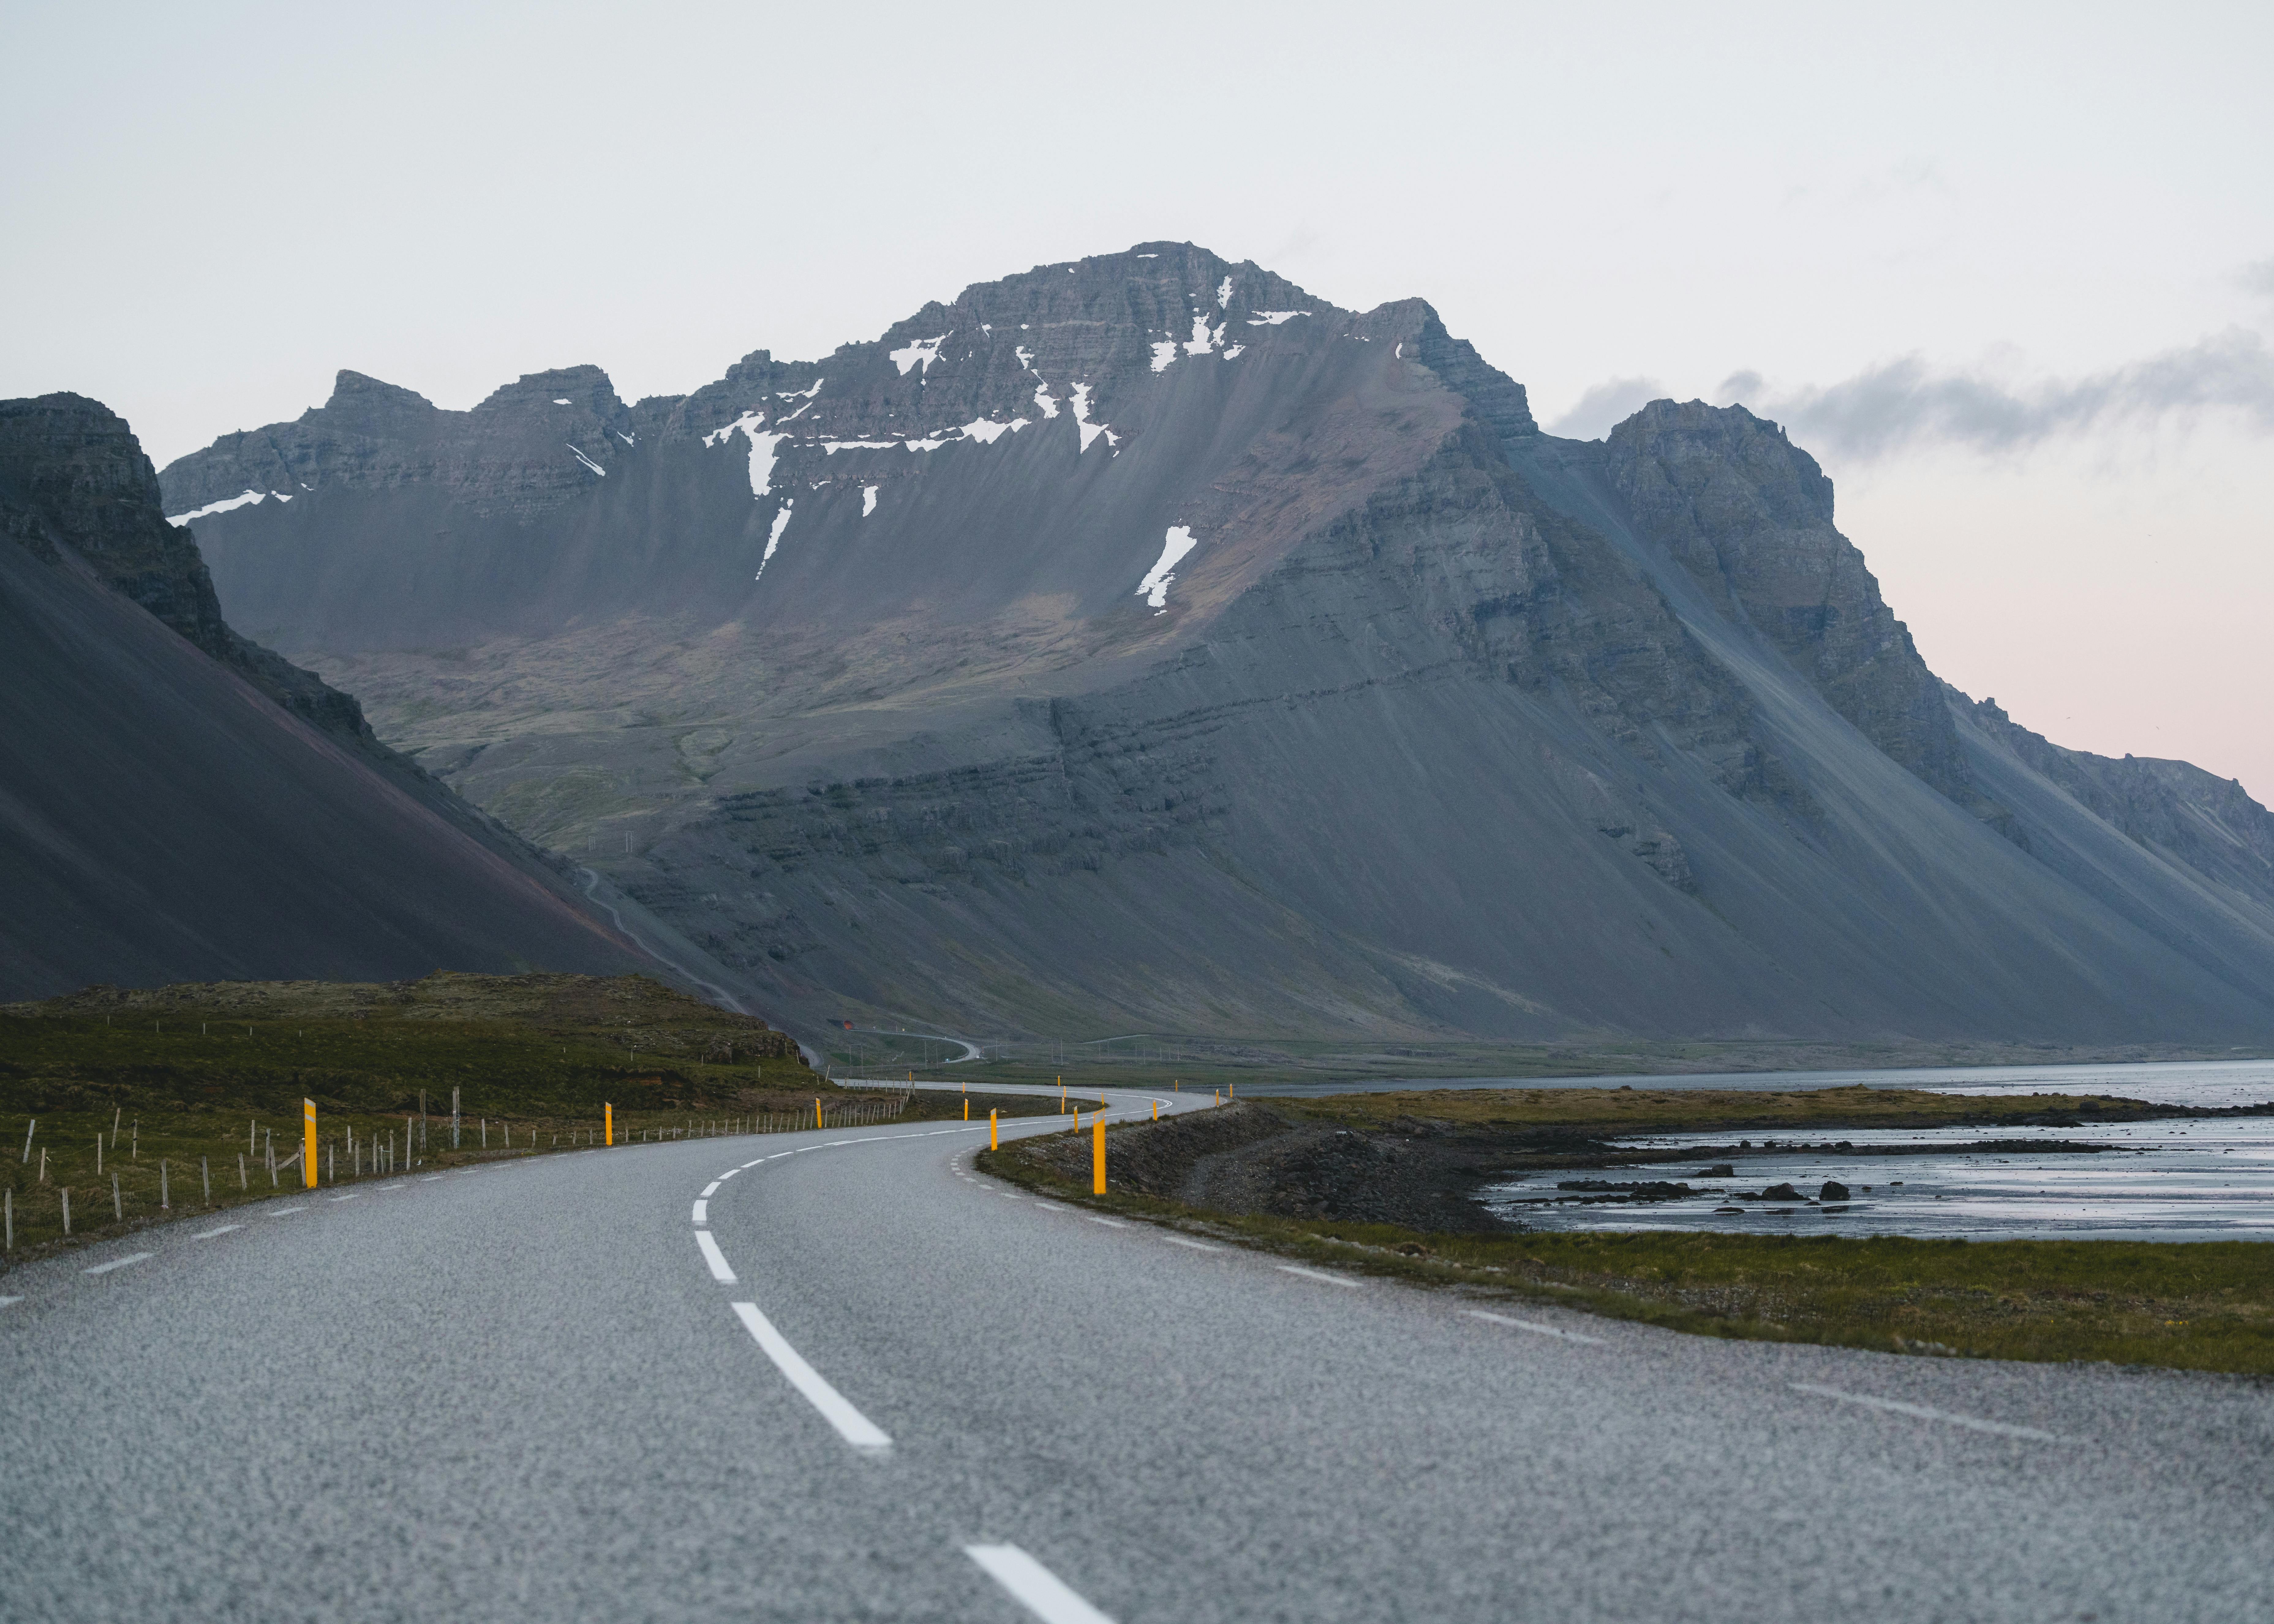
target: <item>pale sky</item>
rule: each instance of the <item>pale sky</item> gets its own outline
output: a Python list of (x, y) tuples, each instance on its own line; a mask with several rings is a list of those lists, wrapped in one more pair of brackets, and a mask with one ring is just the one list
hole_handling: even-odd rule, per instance
[(158, 462), (321, 402), (345, 365), (464, 407), (523, 372), (592, 361), (629, 396), (691, 390), (753, 349), (812, 357), (983, 279), (1158, 237), (1259, 261), (1348, 308), (1418, 294), (1530, 392), (1543, 424), (1590, 437), (1653, 395), (1740, 401), (1784, 423), (1838, 482), (1841, 519), (1937, 672), (2062, 744), (2187, 758), (2274, 798), (2274, 731), (2265, 721), (2274, 599), (2274, 6), (1752, 7), (832, 5), (63, 5), (0, 0), (2, 396), (76, 389), (122, 410)]

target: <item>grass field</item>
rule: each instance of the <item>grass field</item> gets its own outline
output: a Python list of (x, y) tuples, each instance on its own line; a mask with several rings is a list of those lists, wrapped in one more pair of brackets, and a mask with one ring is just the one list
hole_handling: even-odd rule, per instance
[[(72, 1238), (89, 1238), (147, 1222), (289, 1193), (301, 1177), (297, 1166), (269, 1170), (301, 1147), (303, 1099), (318, 1105), (320, 1176), (326, 1185), (482, 1159), (538, 1154), (593, 1144), (613, 1104), (618, 1141), (810, 1126), (817, 1100), (829, 1124), (959, 1116), (959, 1096), (838, 1089), (809, 1071), (784, 1034), (640, 977), (436, 975), (411, 984), (232, 983), (120, 993), (108, 988), (0, 1010), (0, 1184), (13, 1225), (12, 1261), (63, 1239), (64, 1191), (70, 1193)], [(1049, 1108), (1021, 1095), (987, 1102), (1020, 1114)], [(461, 1113), (457, 1146), (449, 1134), (454, 1093)]]

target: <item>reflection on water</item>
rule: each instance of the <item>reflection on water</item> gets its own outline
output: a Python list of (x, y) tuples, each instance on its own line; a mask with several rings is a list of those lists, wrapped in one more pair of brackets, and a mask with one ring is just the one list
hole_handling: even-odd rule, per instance
[[(1619, 1141), (1636, 1149), (1713, 1147), (1717, 1154), (1690, 1162), (1646, 1162), (1630, 1169), (1535, 1171), (1480, 1192), (1495, 1214), (1538, 1229), (1612, 1230), (1690, 1228), (1754, 1234), (1896, 1234), (1922, 1237), (2165, 1240), (2274, 1239), (2274, 1117), (2138, 1123), (2105, 1127), (1833, 1131), (1849, 1148), (1832, 1148), (1779, 1134), (1754, 1140), (1754, 1149), (1728, 1156), (1729, 1133), (1675, 1135)], [(1695, 1194), (1673, 1199), (1575, 1202), (1559, 1181), (1687, 1183)], [(1782, 1183), (1813, 1199), (1826, 1180), (1848, 1186), (1849, 1201), (1812, 1204), (1761, 1200), (1760, 1192)], [(2037, 1091), (2113, 1093), (2153, 1099), (2137, 1087), (2046, 1086), (2039, 1071)], [(2012, 1148), (2032, 1141), (2105, 1146), (2094, 1154)], [(1726, 1160), (1738, 1177), (1705, 1178), (1704, 1169)], [(1992, 1136), (2007, 1143), (1994, 1152), (1962, 1149)], [(1917, 1147), (1886, 1154), (1856, 1154), (1871, 1146)]]

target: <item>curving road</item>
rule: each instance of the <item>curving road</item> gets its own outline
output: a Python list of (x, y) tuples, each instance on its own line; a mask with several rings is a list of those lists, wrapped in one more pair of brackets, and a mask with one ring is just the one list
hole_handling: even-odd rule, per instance
[(2274, 1400), (2262, 1385), (2167, 1374), (1916, 1359), (1708, 1340), (1303, 1269), (1029, 1198), (970, 1172), (983, 1129), (956, 1123), (592, 1151), (286, 1200), (41, 1261), (0, 1283), (0, 1598), (19, 1620), (1050, 1620), (1055, 1624), (1292, 1620), (2231, 1620), (2274, 1617)]

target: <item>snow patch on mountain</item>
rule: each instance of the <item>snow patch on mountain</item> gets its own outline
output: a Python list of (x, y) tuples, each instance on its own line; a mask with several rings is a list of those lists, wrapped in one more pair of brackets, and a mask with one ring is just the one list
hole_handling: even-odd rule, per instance
[(1306, 311), (1266, 311), (1254, 312), (1247, 321), (1247, 325), (1255, 326), (1266, 325), (1276, 326), (1299, 316), (1304, 316), (1312, 313)]
[(1092, 425), (1088, 418), (1090, 386), (1086, 383), (1078, 383), (1073, 386), (1073, 402), (1074, 417), (1080, 430), (1081, 452), (1085, 452), (1095, 439), (1101, 435), (1105, 438), (1110, 448), (1118, 447), (1118, 438), (1108, 425), (1103, 424)]
[(952, 332), (927, 340), (917, 340), (900, 349), (889, 352), (889, 356), (903, 376), (913, 368), (921, 367), (926, 374), (930, 366), (937, 357), (940, 347), (947, 337), (952, 335)]
[(185, 525), (195, 520), (251, 505), (256, 505), (272, 498), (280, 502), (288, 502), (294, 499), (289, 494), (278, 492), (264, 492), (249, 488), (238, 496), (210, 503), (192, 511), (168, 516), (168, 522), (177, 526)]
[(762, 579), (764, 568), (774, 555), (791, 517), (794, 499), (786, 499), (772, 523), (768, 541), (764, 548), (758, 571), (754, 576), (754, 582)]
[(1167, 528), (1163, 552), (1158, 560), (1140, 583), (1135, 595), (1144, 598), (1156, 613), (1164, 613), (1167, 590), (1175, 578), (1175, 568), (1193, 548), (1196, 543), (1189, 526), (1175, 526)]
[(872, 484), (863, 486), (863, 501), (862, 515), (864, 519), (872, 515), (876, 508), (879, 486)]
[(708, 447), (723, 441), (740, 430), (749, 440), (749, 476), (754, 497), (763, 497), (768, 493), (779, 445), (789, 436), (776, 432), (762, 432), (759, 427), (765, 420), (764, 412), (748, 412), (733, 423), (704, 435), (702, 443)]
[(984, 444), (990, 444), (1005, 433), (1014, 433), (1028, 425), (1029, 420), (1020, 417), (1005, 424), (981, 418), (961, 426), (960, 432), (968, 439)]
[(1232, 278), (1227, 274), (1216, 291), (1220, 310), (1227, 309), (1233, 289)]
[(572, 444), (568, 447), (579, 462), (591, 471), (600, 477), (605, 477), (607, 471)]
[(1045, 418), (1053, 419), (1058, 415), (1059, 402), (1050, 393), (1047, 382), (1038, 380), (1035, 396), (1038, 407)]

